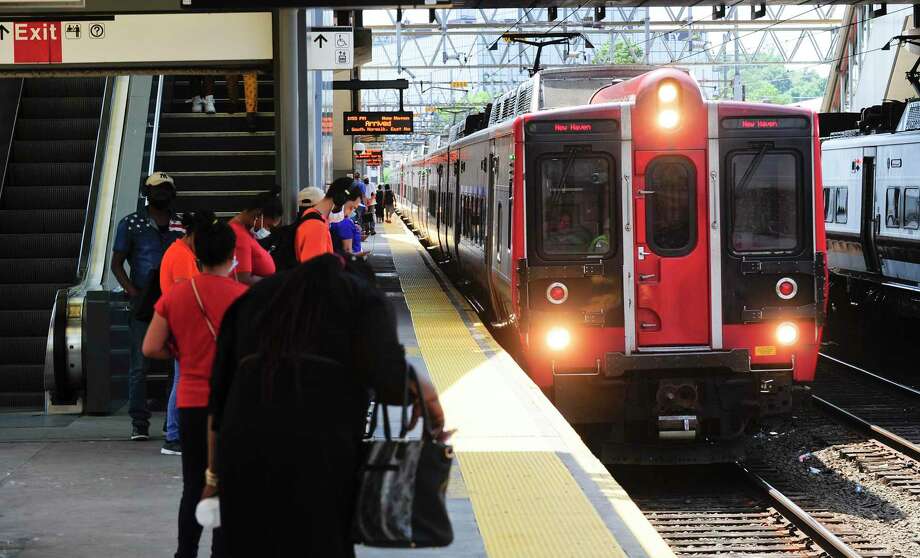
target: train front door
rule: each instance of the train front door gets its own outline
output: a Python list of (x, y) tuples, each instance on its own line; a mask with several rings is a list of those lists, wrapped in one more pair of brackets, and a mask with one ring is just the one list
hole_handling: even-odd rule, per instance
[(638, 151), (635, 155), (635, 176), (633, 182), (633, 200), (635, 229), (634, 246), (636, 309), (635, 319), (638, 349), (708, 346), (710, 342), (710, 306), (707, 219), (706, 153), (702, 150), (677, 153)]

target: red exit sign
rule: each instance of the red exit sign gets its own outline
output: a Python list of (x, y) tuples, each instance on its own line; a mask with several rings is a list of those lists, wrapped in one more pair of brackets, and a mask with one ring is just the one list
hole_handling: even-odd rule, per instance
[[(13, 43), (13, 51), (12, 62), (17, 64), (24, 63), (39, 64), (62, 63), (62, 43), (61, 22), (35, 21), (37, 22), (11, 22), (12, 29), (7, 29), (6, 24), (0, 25), (0, 37), (4, 42), (11, 39)], [(8, 32), (13, 37), (7, 37)]]

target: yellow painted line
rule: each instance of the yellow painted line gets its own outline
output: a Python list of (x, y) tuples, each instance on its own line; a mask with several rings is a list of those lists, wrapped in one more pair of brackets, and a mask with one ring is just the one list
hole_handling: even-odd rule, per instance
[[(531, 448), (516, 447), (512, 438), (501, 451), (458, 451), (458, 459), (488, 556), (498, 558), (622, 557), (626, 555), (562, 461), (553, 451), (535, 451)], [(385, 228), (389, 237), (403, 236), (389, 244), (410, 311), (419, 348), (436, 388), (442, 394), (487, 361), (484, 351), (425, 264), (414, 240), (405, 243), (404, 237), (412, 238), (396, 223)], [(474, 328), (488, 349), (498, 348), (481, 323)], [(455, 403), (474, 408), (480, 401), (468, 399)], [(466, 314), (470, 319), (478, 320), (474, 314)]]

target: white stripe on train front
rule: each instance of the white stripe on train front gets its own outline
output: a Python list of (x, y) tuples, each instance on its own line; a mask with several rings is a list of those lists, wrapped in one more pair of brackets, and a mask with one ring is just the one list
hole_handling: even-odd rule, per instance
[(636, 329), (635, 325), (636, 313), (635, 305), (634, 262), (634, 232), (632, 194), (633, 162), (631, 131), (631, 104), (621, 104), (621, 157), (622, 177), (621, 192), (622, 200), (623, 274), (623, 298), (625, 341), (625, 354), (629, 355), (636, 351)]
[(711, 349), (716, 350), (723, 348), (722, 284), (722, 271), (721, 258), (722, 252), (720, 202), (720, 183), (719, 133), (718, 102), (708, 102), (708, 167), (709, 217), (708, 221), (710, 262), (710, 281)]

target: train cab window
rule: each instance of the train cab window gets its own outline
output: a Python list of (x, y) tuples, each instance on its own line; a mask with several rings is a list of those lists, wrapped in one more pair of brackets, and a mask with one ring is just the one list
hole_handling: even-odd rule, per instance
[(795, 252), (800, 242), (800, 222), (801, 192), (800, 165), (798, 156), (792, 152), (772, 151), (763, 149), (756, 151), (742, 151), (730, 155), (729, 164), (731, 175), (731, 217), (731, 246), (735, 252)]
[(542, 236), (541, 249), (546, 256), (553, 257), (583, 255), (606, 255), (610, 250), (611, 213), (609, 207), (611, 181), (613, 176), (612, 162), (607, 156), (587, 153), (583, 154), (568, 153), (543, 157), (538, 164), (540, 189), (542, 193)]
[(652, 161), (648, 166), (645, 173), (646, 205), (646, 234), (649, 246), (655, 253), (664, 256), (682, 256), (688, 254), (696, 244), (696, 174), (692, 164), (682, 157), (665, 156)]
[(834, 216), (834, 208), (836, 204), (835, 195), (836, 197), (836, 189), (825, 187), (823, 190), (824, 212), (824, 219), (827, 224), (833, 222)]
[(900, 228), (900, 188), (888, 188), (886, 194), (886, 228)]
[(916, 188), (906, 188), (904, 194), (904, 229), (920, 229), (920, 189)]
[(836, 188), (836, 200), (834, 222), (840, 224), (846, 224), (848, 216), (848, 192), (847, 188)]

